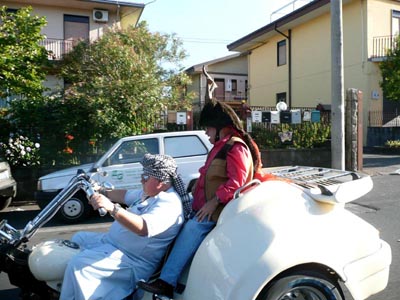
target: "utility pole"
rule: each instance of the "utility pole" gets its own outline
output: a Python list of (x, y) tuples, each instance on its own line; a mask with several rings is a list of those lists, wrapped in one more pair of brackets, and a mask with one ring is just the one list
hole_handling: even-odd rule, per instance
[(342, 0), (331, 0), (331, 79), (331, 93), (332, 97), (331, 102), (332, 126), (331, 133), (331, 144), (332, 168), (343, 170), (345, 169), (345, 144), (344, 131), (345, 133), (344, 110), (343, 63), (343, 44), (342, 21)]

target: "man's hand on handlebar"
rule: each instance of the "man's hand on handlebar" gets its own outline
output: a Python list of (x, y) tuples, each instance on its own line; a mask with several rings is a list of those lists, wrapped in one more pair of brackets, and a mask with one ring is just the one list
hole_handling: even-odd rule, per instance
[(100, 209), (98, 208), (103, 208), (107, 211), (109, 212), (113, 210), (114, 206), (113, 202), (111, 202), (108, 198), (101, 194), (96, 192), (97, 193), (94, 193), (89, 202), (95, 210)]

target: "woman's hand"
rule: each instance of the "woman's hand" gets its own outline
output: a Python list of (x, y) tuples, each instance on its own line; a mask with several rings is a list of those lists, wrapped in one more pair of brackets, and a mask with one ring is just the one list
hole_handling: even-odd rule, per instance
[(208, 201), (207, 201), (201, 209), (197, 212), (196, 216), (198, 221), (201, 222), (206, 218), (208, 218), (208, 221), (210, 221), (212, 215), (216, 209), (219, 203), (218, 199), (215, 197)]
[(99, 193), (94, 193), (89, 202), (93, 208), (95, 210), (96, 210), (102, 207), (103, 208), (108, 212), (109, 212), (113, 211), (114, 207), (114, 204), (108, 198), (103, 195)]

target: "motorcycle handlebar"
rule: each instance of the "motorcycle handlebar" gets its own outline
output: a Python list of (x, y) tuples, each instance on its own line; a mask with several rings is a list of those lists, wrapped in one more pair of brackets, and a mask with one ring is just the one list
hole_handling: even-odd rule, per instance
[(101, 206), (98, 210), (100, 216), (103, 217), (107, 214), (107, 211), (102, 207)]
[[(95, 192), (91, 183), (87, 179), (86, 184), (87, 182), (85, 190), (89, 200), (92, 197)], [(104, 217), (107, 213), (107, 212), (103, 207), (99, 207), (101, 208), (98, 208), (98, 212), (101, 217)]]

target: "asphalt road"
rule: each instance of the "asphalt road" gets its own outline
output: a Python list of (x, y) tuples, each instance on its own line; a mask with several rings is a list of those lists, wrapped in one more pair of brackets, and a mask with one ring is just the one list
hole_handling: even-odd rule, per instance
[(372, 191), (348, 205), (350, 210), (376, 227), (380, 232), (381, 238), (390, 244), (392, 251), (392, 264), (390, 269), (389, 282), (385, 290), (375, 295), (371, 296), (368, 300), (398, 300), (400, 292), (400, 217), (400, 200), (399, 196), (400, 192), (400, 152), (399, 155), (391, 155), (365, 154), (363, 161), (364, 168), (363, 172), (371, 175), (374, 185)]
[[(398, 300), (400, 292), (400, 217), (399, 219), (400, 211), (399, 196), (400, 190), (400, 156), (390, 155), (365, 154), (364, 157), (364, 172), (371, 175), (375, 186), (371, 192), (359, 199), (349, 204), (347, 208), (376, 227), (381, 232), (381, 237), (391, 245), (393, 259), (390, 274), (389, 283), (386, 289), (378, 294), (370, 297), (369, 300)], [(86, 230), (101, 231), (106, 230), (110, 224), (111, 219), (92, 218), (81, 224), (71, 226), (66, 226), (62, 223), (53, 220), (37, 233), (30, 242), (32, 246), (40, 241), (52, 238), (68, 238), (75, 232), (81, 230)], [(38, 212), (38, 207), (33, 205), (24, 207), (11, 207), (5, 211), (0, 213), (0, 220), (5, 218), (18, 229), (23, 228), (27, 221), (33, 219)], [(17, 300), (19, 290), (15, 287), (9, 284), (6, 274), (0, 273), (0, 299)]]
[(381, 238), (390, 244), (392, 251), (392, 263), (390, 271), (388, 287), (385, 290), (375, 295), (371, 296), (368, 300), (398, 300), (400, 292), (400, 229), (400, 205), (399, 200), (400, 187), (399, 182), (400, 178), (399, 175), (378, 175), (372, 177), (374, 185), (373, 190), (365, 196), (351, 203), (349, 209), (365, 220), (375, 226), (380, 232)]

